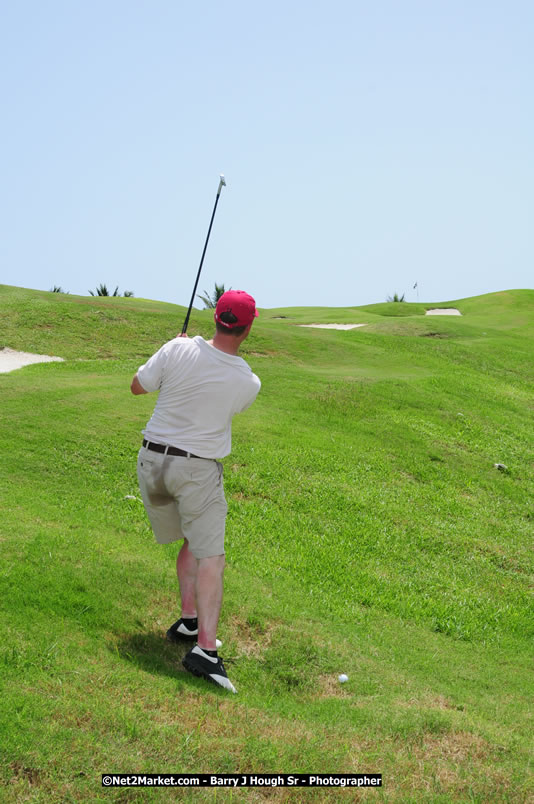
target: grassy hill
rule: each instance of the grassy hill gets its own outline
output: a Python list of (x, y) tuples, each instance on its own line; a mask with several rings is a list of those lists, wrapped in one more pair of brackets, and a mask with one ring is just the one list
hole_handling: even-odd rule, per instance
[[(229, 511), (225, 595), (219, 633), (229, 674), (240, 693), (232, 698), (181, 671), (182, 650), (165, 642), (164, 631), (177, 616), (176, 547), (155, 546), (138, 496), (134, 465), (141, 431), (153, 408), (155, 397), (132, 398), (128, 383), (140, 363), (181, 328), (186, 308), (140, 299), (78, 297), (0, 286), (0, 346), (65, 357), (67, 362), (31, 366), (0, 377), (2, 463), (0, 470), (2, 567), (0, 593), (3, 608), (0, 671), (3, 686), (0, 737), (6, 801), (145, 800), (151, 793), (128, 790), (102, 791), (99, 775), (105, 772), (382, 772), (384, 789), (347, 795), (389, 801), (527, 801), (532, 795), (532, 556), (534, 469), (532, 454), (534, 290), (518, 290), (432, 305), (388, 304), (354, 308), (290, 308), (260, 311), (244, 355), (263, 383), (255, 406), (234, 421), (233, 454), (223, 462)], [(194, 311), (188, 333), (211, 335), (211, 312)], [(302, 328), (298, 323), (366, 323), (365, 327), (343, 332)], [(424, 317), (429, 306), (457, 306), (463, 317)], [(231, 795), (208, 790), (181, 795), (185, 800), (221, 800)], [(305, 800), (304, 793), (279, 789), (269, 794), (276, 800)], [(305, 791), (320, 800), (339, 797), (339, 791)], [(263, 801), (265, 792), (244, 789), (247, 800)], [(336, 680), (342, 671), (350, 677), (345, 685)]]

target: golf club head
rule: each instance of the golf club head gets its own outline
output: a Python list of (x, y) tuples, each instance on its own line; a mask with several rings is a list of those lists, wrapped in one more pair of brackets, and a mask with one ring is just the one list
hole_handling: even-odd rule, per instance
[(225, 178), (223, 174), (220, 174), (220, 181), (218, 191), (219, 194), (223, 186), (226, 186), (226, 183)]

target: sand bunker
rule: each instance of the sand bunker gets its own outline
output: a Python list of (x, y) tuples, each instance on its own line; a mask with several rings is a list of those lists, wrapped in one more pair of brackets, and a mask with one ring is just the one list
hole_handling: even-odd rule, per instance
[(298, 325), (304, 327), (315, 328), (328, 329), (349, 330), (360, 327), (366, 326), (366, 324), (339, 324), (334, 323), (330, 324), (320, 324)]
[(0, 350), (0, 373), (7, 373), (27, 365), (44, 362), (64, 362), (63, 358), (55, 356), (41, 355), (16, 351), (6, 347)]
[(458, 309), (452, 308), (437, 308), (435, 309), (427, 310), (425, 315), (453, 315), (458, 316), (462, 315)]

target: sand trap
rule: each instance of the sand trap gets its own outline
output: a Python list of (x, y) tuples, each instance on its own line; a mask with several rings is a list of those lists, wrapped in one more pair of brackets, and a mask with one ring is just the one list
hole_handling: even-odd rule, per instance
[(339, 324), (334, 323), (330, 324), (320, 324), (298, 325), (302, 327), (317, 328), (326, 329), (349, 330), (360, 327), (366, 326), (366, 324)]
[(435, 309), (427, 310), (425, 315), (453, 315), (458, 316), (462, 315), (458, 309), (452, 308), (437, 308)]
[(7, 373), (27, 365), (44, 362), (64, 362), (63, 358), (55, 356), (41, 355), (16, 351), (6, 347), (0, 350), (0, 373)]

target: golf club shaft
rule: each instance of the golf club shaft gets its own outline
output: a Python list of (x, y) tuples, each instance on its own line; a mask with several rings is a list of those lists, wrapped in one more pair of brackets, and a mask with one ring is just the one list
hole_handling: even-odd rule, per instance
[(202, 254), (201, 259), (188, 310), (182, 329), (182, 335), (186, 333), (192, 308), (198, 285), (199, 280), (208, 243), (218, 203), (222, 187), (226, 185), (225, 178), (221, 175), (215, 202), (204, 247)]

